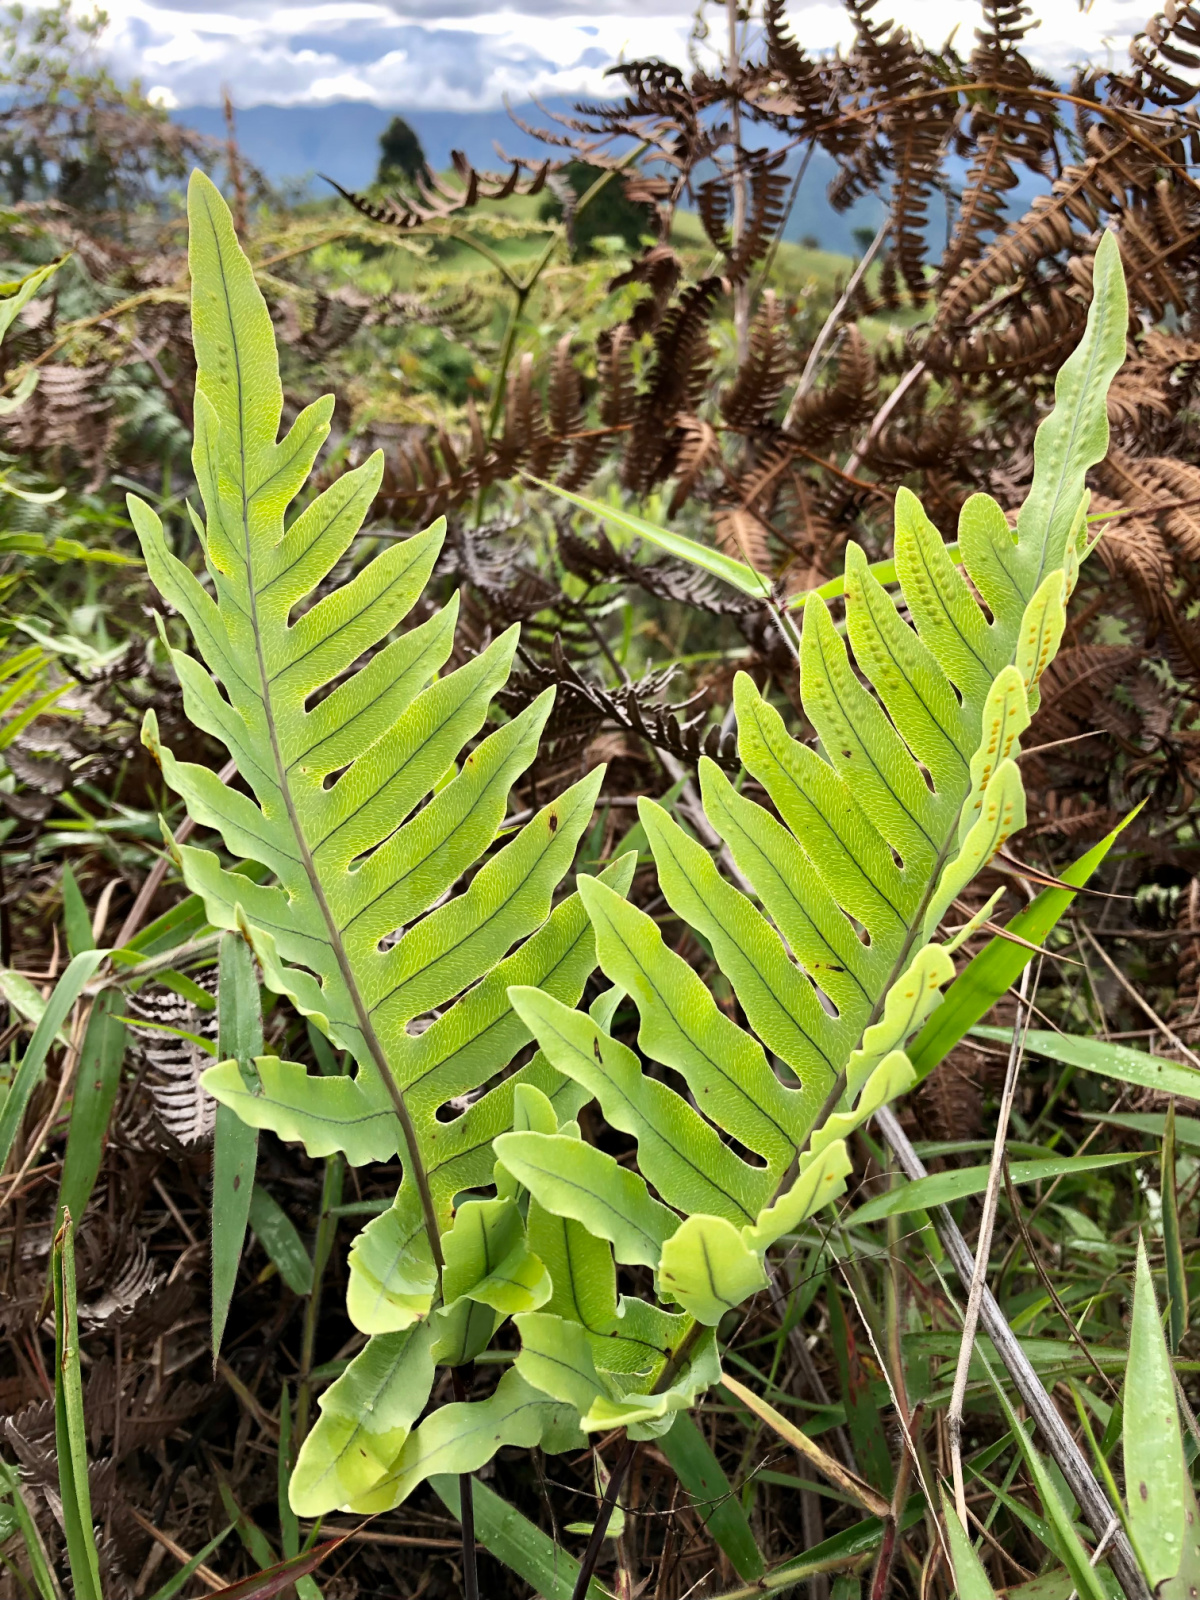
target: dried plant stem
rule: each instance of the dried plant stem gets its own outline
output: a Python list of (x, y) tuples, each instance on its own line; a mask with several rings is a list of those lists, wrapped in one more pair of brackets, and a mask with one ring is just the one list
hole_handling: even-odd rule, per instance
[[(993, 1295), (985, 1286), (980, 1297), (979, 1317), (1021, 1399), (1038, 1426), (1047, 1447), (1097, 1538), (1105, 1536), (1114, 1510)], [(962, 1284), (969, 1284), (975, 1272), (975, 1259), (948, 1207), (938, 1206), (931, 1213), (937, 1234)], [(1128, 1600), (1151, 1600), (1150, 1591), (1123, 1530), (1113, 1536), (1108, 1559)], [(875, 1122), (910, 1181), (929, 1176), (893, 1111), (885, 1106), (875, 1114)]]
[(880, 226), (874, 238), (855, 268), (843, 292), (828, 315), (811, 349), (782, 425), (785, 432), (791, 427), (800, 403), (814, 384), (821, 360), (827, 347), (837, 330), (842, 317), (858, 287), (883, 245), (891, 226), (890, 214)]
[(1106, 966), (1128, 995), (1149, 1018), (1154, 1025), (1170, 1043), (1180, 1050), (1193, 1065), (1200, 1069), (1200, 1056), (1193, 1052), (1159, 1015), (1121, 971), (1104, 950), (1087, 927), (1082, 927), (1082, 932)]
[(611, 1472), (604, 1496), (601, 1500), (572, 1594), (572, 1600), (585, 1600), (614, 1509), (632, 1463), (637, 1444), (633, 1439), (626, 1437), (621, 1453)]
[(1029, 968), (1028, 964), (1021, 973), (1018, 1005), (994, 1141), (987, 1188), (985, 1193), (973, 1271), (971, 1275), (955, 1377), (947, 1415), (953, 1479), (957, 1513), (963, 1527), (968, 1526), (961, 1448), (962, 1417), (971, 1358), (978, 1325), (999, 1195), (1004, 1173), (1004, 1156), (1009, 1122), (1023, 1051), (1023, 1033), (1029, 1014), (1027, 1003)]
[(851, 475), (857, 471), (868, 449), (914, 383), (925, 373), (926, 365), (923, 360), (917, 362), (896, 385), (880, 407), (860, 444), (856, 446), (844, 465), (844, 472)]

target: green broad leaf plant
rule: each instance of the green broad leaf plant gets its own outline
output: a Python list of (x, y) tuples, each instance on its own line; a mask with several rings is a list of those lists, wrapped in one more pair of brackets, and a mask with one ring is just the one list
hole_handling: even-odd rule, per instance
[[(1025, 822), (1018, 757), (1087, 544), (1085, 474), (1107, 451), (1106, 391), (1124, 355), (1128, 310), (1115, 240), (1101, 240), (1085, 337), (1059, 373), (1055, 408), (1037, 434), (1034, 483), (1014, 529), (984, 494), (965, 503), (953, 554), (908, 492), (896, 500), (895, 601), (853, 545), (847, 553), (843, 631), (820, 594), (807, 598), (798, 646), (803, 704), (818, 741), (801, 744), (745, 676), (736, 685), (740, 756), (769, 808), (703, 761), (699, 781), (719, 860), (649, 800), (640, 811), (666, 901), (712, 950), (748, 1025), (735, 1023), (627, 895), (634, 853), (559, 895), (601, 784), (598, 768), (509, 834), (502, 831), (510, 789), (534, 758), (553, 692), (484, 734), (490, 704), (510, 674), (517, 629), (444, 676), (453, 641), (456, 600), (407, 631), (400, 628), (432, 575), (443, 524), (391, 545), (339, 587), (330, 577), (357, 534), (383, 471), (378, 454), (334, 482), (287, 520), (327, 435), (333, 400), (316, 401), (280, 436), (282, 393), (270, 317), (216, 188), (196, 173), (188, 191), (197, 381), (194, 463), (205, 515), (192, 514), (205, 566), (200, 576), (171, 552), (156, 514), (134, 496), (129, 505), (153, 582), (189, 628), (195, 652), (171, 649), (190, 720), (229, 749), (247, 793), (162, 748), (152, 713), (143, 734), (194, 819), (267, 874), (258, 882), (199, 847), (178, 846), (177, 861), (211, 924), (247, 939), (268, 988), (288, 998), (354, 1065), (340, 1076), (267, 1056), (222, 1060), (204, 1075), (208, 1089), (247, 1124), (357, 1165), (400, 1159), (404, 1175), (392, 1206), (362, 1230), (349, 1253), (348, 1313), (369, 1343), (320, 1398), (320, 1417), (302, 1444), (289, 1491), (296, 1513), (389, 1510), (429, 1476), (474, 1472), (503, 1444), (561, 1450), (622, 1426), (632, 1439), (662, 1436), (720, 1374), (715, 1330), (723, 1317), (767, 1284), (769, 1250), (840, 1195), (850, 1170), (847, 1136), (915, 1081), (906, 1047), (938, 1007), (959, 943), (981, 919), (956, 910), (964, 889)], [(522, 1347), (488, 1399), (426, 1409), (437, 1366), (469, 1364), (511, 1315)], [(583, 1138), (576, 1116), (587, 1102), (638, 1145), (635, 1169)], [(639, 1016), (637, 1053), (610, 1031), (627, 1000)], [(637, 1269), (656, 1294), (621, 1294), (619, 1269)], [(587, 1011), (577, 1008), (597, 961), (608, 983)]]
[[(332, 397), (305, 408), (281, 438), (282, 389), (270, 316), (218, 190), (199, 172), (188, 189), (193, 336), (197, 361), (194, 466), (205, 515), (192, 517), (204, 561), (200, 576), (171, 552), (156, 513), (133, 495), (128, 504), (154, 584), (187, 625), (196, 654), (171, 649), (190, 721), (227, 747), (249, 794), (164, 748), (151, 712), (142, 735), (194, 819), (219, 834), (231, 856), (263, 865), (274, 881), (255, 882), (201, 847), (177, 847), (181, 873), (215, 927), (241, 933), (253, 948), (266, 986), (288, 999), (354, 1061), (352, 1074), (324, 1076), (270, 1055), (219, 1061), (203, 1079), (214, 1097), (249, 1125), (301, 1143), (314, 1158), (341, 1151), (353, 1166), (401, 1158), (404, 1176), (392, 1207), (363, 1228), (349, 1255), (348, 1315), (370, 1341), (320, 1400), (321, 1415), (303, 1443), (289, 1489), (296, 1512), (315, 1516), (336, 1506), (395, 1504), (429, 1473), (474, 1471), (504, 1442), (559, 1448), (582, 1443), (573, 1414), (510, 1369), (488, 1401), (447, 1405), (418, 1427), (438, 1364), (465, 1365), (486, 1346), (502, 1317), (551, 1302), (551, 1276), (528, 1242), (524, 1213), (506, 1172), (494, 1194), (494, 1136), (525, 1124), (525, 1096), (569, 1126), (587, 1092), (539, 1053), (517, 1072), (503, 1076), (531, 1034), (508, 1000), (508, 988), (532, 986), (572, 1007), (596, 962), (593, 928), (578, 894), (554, 900), (593, 808), (603, 769), (591, 772), (500, 843), (510, 788), (534, 759), (553, 691), (479, 740), (492, 700), (509, 675), (519, 630), (509, 630), (458, 670), (442, 673), (453, 644), (457, 599), (416, 627), (397, 632), (428, 581), (444, 535), (444, 523), (389, 546), (340, 587), (327, 581), (358, 532), (383, 471), (379, 453), (323, 490), (287, 521), (329, 430)], [(602, 875), (615, 894), (627, 888), (636, 858), (631, 852)], [(465, 891), (450, 893), (463, 874), (477, 867)]]
[[(1083, 340), (1058, 373), (1054, 409), (1037, 431), (1033, 485), (1013, 530), (995, 500), (977, 493), (960, 513), (956, 562), (911, 492), (896, 498), (895, 571), (901, 595), (893, 599), (852, 543), (846, 558), (843, 631), (820, 593), (806, 599), (798, 648), (803, 706), (818, 741), (802, 744), (744, 674), (735, 686), (740, 758), (771, 804), (760, 805), (705, 758), (699, 772), (704, 811), (722, 846), (718, 861), (651, 799), (639, 807), (665, 900), (715, 955), (748, 1026), (729, 1017), (650, 917), (600, 880), (579, 881), (609, 990), (585, 1013), (535, 984), (511, 989), (512, 1002), (551, 1064), (597, 1101), (608, 1123), (637, 1141), (637, 1172), (581, 1139), (574, 1124), (527, 1090), (527, 1126), (496, 1138), (499, 1162), (529, 1194), (527, 1237), (554, 1282), (546, 1304), (515, 1314), (523, 1345), (515, 1369), (534, 1388), (572, 1407), (589, 1434), (624, 1425), (635, 1438), (661, 1434), (719, 1372), (715, 1335), (720, 1319), (768, 1283), (768, 1250), (841, 1194), (851, 1167), (847, 1136), (915, 1081), (905, 1046), (924, 1027), (955, 971), (952, 952), (981, 918), (955, 910), (965, 888), (1025, 822), (1019, 743), (1039, 703), (1038, 681), (1057, 650), (1081, 559), (1087, 554), (1085, 473), (1107, 453), (1106, 391), (1125, 354), (1128, 308), (1116, 240), (1106, 234), (1095, 257), (1094, 293)], [(652, 1270), (658, 1305), (624, 1302), (616, 1295), (617, 1264)], [(638, 1013), (637, 1053), (608, 1031), (615, 1009), (628, 997)]]

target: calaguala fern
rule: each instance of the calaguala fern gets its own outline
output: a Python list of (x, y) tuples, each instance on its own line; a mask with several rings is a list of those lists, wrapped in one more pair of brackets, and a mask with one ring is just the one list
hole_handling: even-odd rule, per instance
[[(574, 1407), (591, 1432), (624, 1423), (643, 1436), (665, 1429), (714, 1363), (713, 1330), (724, 1314), (766, 1283), (765, 1251), (841, 1191), (850, 1168), (845, 1136), (914, 1081), (904, 1046), (938, 1003), (958, 937), (939, 943), (938, 932), (966, 885), (1025, 821), (1018, 741), (1038, 703), (1038, 680), (1056, 651), (1087, 534), (1085, 474), (1107, 451), (1106, 391), (1124, 355), (1128, 307), (1115, 239), (1106, 235), (1096, 257), (1094, 296), (1083, 341), (1058, 374), (1055, 409), (1037, 434), (1034, 482), (1013, 533), (995, 501), (977, 494), (964, 505), (959, 530), (960, 572), (915, 498), (902, 490), (896, 505), (895, 560), (906, 618), (852, 545), (846, 563), (846, 643), (822, 598), (808, 598), (800, 647), (802, 699), (821, 748), (799, 743), (746, 676), (736, 684), (740, 757), (775, 809), (756, 804), (707, 759), (699, 771), (706, 814), (753, 896), (730, 884), (706, 851), (651, 800), (640, 806), (666, 901), (710, 946), (750, 1025), (746, 1030), (724, 1013), (688, 964), (665, 944), (657, 924), (606, 883), (582, 881), (579, 889), (595, 929), (599, 963), (614, 987), (585, 1015), (537, 986), (512, 989), (512, 1000), (551, 1063), (597, 1100), (608, 1122), (637, 1139), (639, 1174), (619, 1165), (544, 1105), (541, 1123), (496, 1139), (501, 1164), (532, 1194), (528, 1232), (555, 1285), (549, 1302), (517, 1317), (524, 1345), (516, 1369), (534, 1386)], [(614, 1260), (654, 1268), (667, 1337), (643, 1341), (612, 1291)], [(623, 994), (638, 1007), (640, 1051), (684, 1080), (688, 1096), (643, 1071), (638, 1056), (606, 1030)], [(686, 1346), (694, 1367), (682, 1390), (674, 1370)]]
[[(400, 1155), (405, 1176), (392, 1208), (366, 1226), (351, 1251), (348, 1312), (371, 1342), (322, 1398), (322, 1417), (305, 1442), (291, 1487), (296, 1510), (313, 1514), (363, 1498), (388, 1471), (409, 1487), (430, 1471), (471, 1471), (504, 1440), (550, 1443), (563, 1410), (511, 1372), (487, 1403), (446, 1407), (409, 1438), (439, 1363), (462, 1364), (484, 1347), (503, 1314), (545, 1304), (553, 1291), (546, 1268), (529, 1247), (511, 1183), (494, 1199), (454, 1199), (493, 1182), (493, 1136), (512, 1127), (524, 1093), (569, 1120), (586, 1094), (540, 1055), (442, 1121), (441, 1109), (497, 1080), (531, 1035), (506, 998), (510, 985), (533, 985), (573, 1006), (595, 962), (594, 935), (579, 896), (552, 901), (591, 814), (602, 774), (598, 769), (548, 804), (495, 851), (511, 786), (532, 760), (553, 698), (550, 692), (459, 756), (482, 729), (492, 697), (506, 681), (518, 636), (513, 628), (459, 670), (439, 676), (452, 647), (456, 602), (408, 632), (395, 633), (428, 579), (444, 533), (442, 523), (384, 550), (347, 583), (302, 608), (354, 540), (383, 470), (379, 454), (335, 482), (286, 523), (330, 426), (331, 397), (306, 408), (280, 440), (282, 397), (271, 319), (218, 190), (198, 172), (188, 192), (197, 382), (194, 463), (206, 515), (194, 518), (209, 582), (170, 553), (158, 517), (136, 496), (128, 502), (155, 585), (188, 624), (199, 657), (172, 650), (190, 720), (227, 746), (253, 798), (163, 748), (151, 713), (143, 736), (195, 820), (218, 831), (233, 856), (263, 864), (275, 881), (258, 883), (199, 847), (178, 850), (183, 873), (215, 926), (245, 933), (270, 988), (287, 997), (358, 1063), (354, 1076), (319, 1076), (268, 1055), (252, 1063), (253, 1082), (234, 1059), (208, 1070), (205, 1086), (249, 1124), (301, 1141), (314, 1157), (341, 1150), (353, 1165)], [(604, 874), (614, 893), (628, 886), (632, 854)], [(487, 853), (464, 893), (449, 891)]]

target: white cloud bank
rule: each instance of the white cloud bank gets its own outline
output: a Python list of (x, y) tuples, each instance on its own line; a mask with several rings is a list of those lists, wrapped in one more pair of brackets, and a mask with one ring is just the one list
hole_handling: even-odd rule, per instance
[[(594, 0), (586, 12), (577, 0), (516, 0), (508, 7), (488, 9), (477, 0), (245, 0), (222, 9), (206, 0), (105, 0), (111, 23), (103, 44), (116, 71), (126, 78), (138, 77), (164, 105), (216, 104), (225, 84), (239, 106), (317, 104), (350, 99), (393, 108), (478, 110), (537, 97), (599, 95), (612, 90), (602, 71), (616, 59), (656, 55), (684, 64), (695, 0)], [(1033, 0), (1041, 24), (1027, 43), (1032, 56), (1057, 73), (1086, 58), (1097, 63), (1124, 62), (1129, 39), (1144, 23), (1154, 0), (1095, 0), (1083, 11), (1078, 0)], [(979, 15), (972, 0), (894, 0), (889, 12), (927, 40), (939, 44), (954, 31), (959, 49), (968, 49)], [(793, 0), (791, 15), (795, 33), (809, 48), (824, 49), (849, 40), (845, 14), (835, 0)]]

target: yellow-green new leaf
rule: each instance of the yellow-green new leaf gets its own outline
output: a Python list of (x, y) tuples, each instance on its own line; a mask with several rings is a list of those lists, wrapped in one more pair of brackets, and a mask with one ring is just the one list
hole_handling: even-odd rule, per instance
[(373, 1337), (335, 1382), (320, 1396), (320, 1418), (303, 1442), (291, 1479), (289, 1495), (292, 1508), (299, 1516), (314, 1517), (348, 1505), (371, 1489), (392, 1467), (427, 1400), (434, 1377), (431, 1327), (424, 1323), (414, 1329)]
[(640, 1170), (669, 1204), (684, 1212), (709, 1212), (740, 1224), (752, 1221), (769, 1194), (763, 1173), (738, 1157), (686, 1101), (669, 1086), (644, 1074), (636, 1054), (604, 1031), (591, 1017), (569, 1008), (535, 988), (513, 988), (509, 996), (516, 1012), (534, 1034), (551, 1064), (596, 1097), (608, 1123), (637, 1139)]
[(773, 1243), (799, 1226), (823, 1207), (838, 1198), (844, 1190), (846, 1180), (853, 1168), (845, 1139), (834, 1139), (815, 1153), (803, 1158), (799, 1175), (791, 1187), (783, 1192), (773, 1204), (762, 1211), (753, 1227), (742, 1229), (747, 1246), (761, 1254)]
[(583, 1223), (592, 1233), (611, 1242), (618, 1261), (657, 1267), (663, 1244), (678, 1227), (679, 1217), (651, 1197), (643, 1178), (619, 1165), (609, 1154), (581, 1141), (564, 1135), (549, 1136), (530, 1132), (503, 1134), (494, 1141), (498, 1158), (539, 1203), (556, 1214)]
[(469, 1200), (458, 1207), (453, 1225), (442, 1237), (444, 1258), (443, 1295), (448, 1309), (462, 1296), (507, 1314), (532, 1311), (546, 1302), (552, 1292), (549, 1276), (540, 1260), (527, 1246), (524, 1220), (514, 1200), (501, 1198), (490, 1200)]
[(492, 1396), (484, 1401), (454, 1403), (441, 1407), (411, 1432), (389, 1472), (369, 1491), (355, 1498), (348, 1509), (360, 1515), (371, 1515), (395, 1508), (430, 1474), (475, 1472), (504, 1444), (529, 1449), (539, 1445), (551, 1451), (581, 1446), (583, 1442), (569, 1410), (529, 1385), (516, 1370), (506, 1371)]
[(886, 993), (881, 1020), (864, 1030), (860, 1047), (851, 1053), (846, 1070), (846, 1092), (852, 1099), (881, 1061), (894, 1050), (901, 1049), (923, 1024), (940, 1002), (942, 987), (954, 978), (954, 967), (946, 950), (938, 945), (925, 945), (917, 953), (903, 975)]
[(747, 1243), (741, 1231), (723, 1217), (691, 1215), (663, 1245), (658, 1280), (660, 1295), (681, 1305), (696, 1321), (714, 1327), (726, 1313), (767, 1285), (762, 1259)]
[[(512, 785), (531, 764), (554, 697), (550, 691), (482, 738), (491, 702), (510, 672), (518, 632), (512, 628), (452, 673), (443, 670), (453, 647), (456, 602), (405, 633), (400, 627), (427, 583), (444, 536), (444, 523), (390, 545), (339, 586), (328, 581), (356, 537), (383, 471), (379, 453), (333, 482), (288, 520), (328, 432), (332, 398), (309, 405), (280, 437), (283, 397), (271, 318), (219, 192), (201, 173), (189, 186), (189, 252), (197, 378), (194, 465), (205, 513), (193, 520), (207, 571), (203, 583), (173, 551), (153, 510), (134, 496), (129, 507), (153, 582), (188, 627), (197, 655), (171, 650), (190, 721), (229, 748), (248, 793), (163, 747), (152, 715), (143, 736), (195, 821), (217, 830), (230, 854), (263, 865), (264, 882), (225, 868), (213, 852), (184, 845), (177, 856), (212, 925), (246, 932), (271, 990), (285, 995), (358, 1064), (354, 1078), (311, 1077), (290, 1063), (262, 1064), (257, 1084), (228, 1062), (215, 1069), (208, 1087), (249, 1124), (303, 1140), (314, 1155), (344, 1150), (353, 1162), (401, 1157), (405, 1177), (396, 1206), (363, 1234), (352, 1255), (349, 1307), (365, 1333), (398, 1332), (429, 1313), (437, 1290), (438, 1235), (449, 1224), (454, 1194), (491, 1178), (491, 1137), (508, 1126), (517, 1079), (574, 1094), (542, 1059), (512, 1078), (504, 1070), (529, 1035), (506, 1005), (509, 982), (541, 982), (574, 1001), (594, 963), (593, 937), (579, 906), (551, 914), (557, 889), (591, 816), (602, 772), (591, 772), (496, 848)], [(448, 1121), (438, 1113), (456, 1096), (472, 1097), (468, 1110)], [(434, 1012), (437, 1021), (422, 1031), (408, 1025)]]

